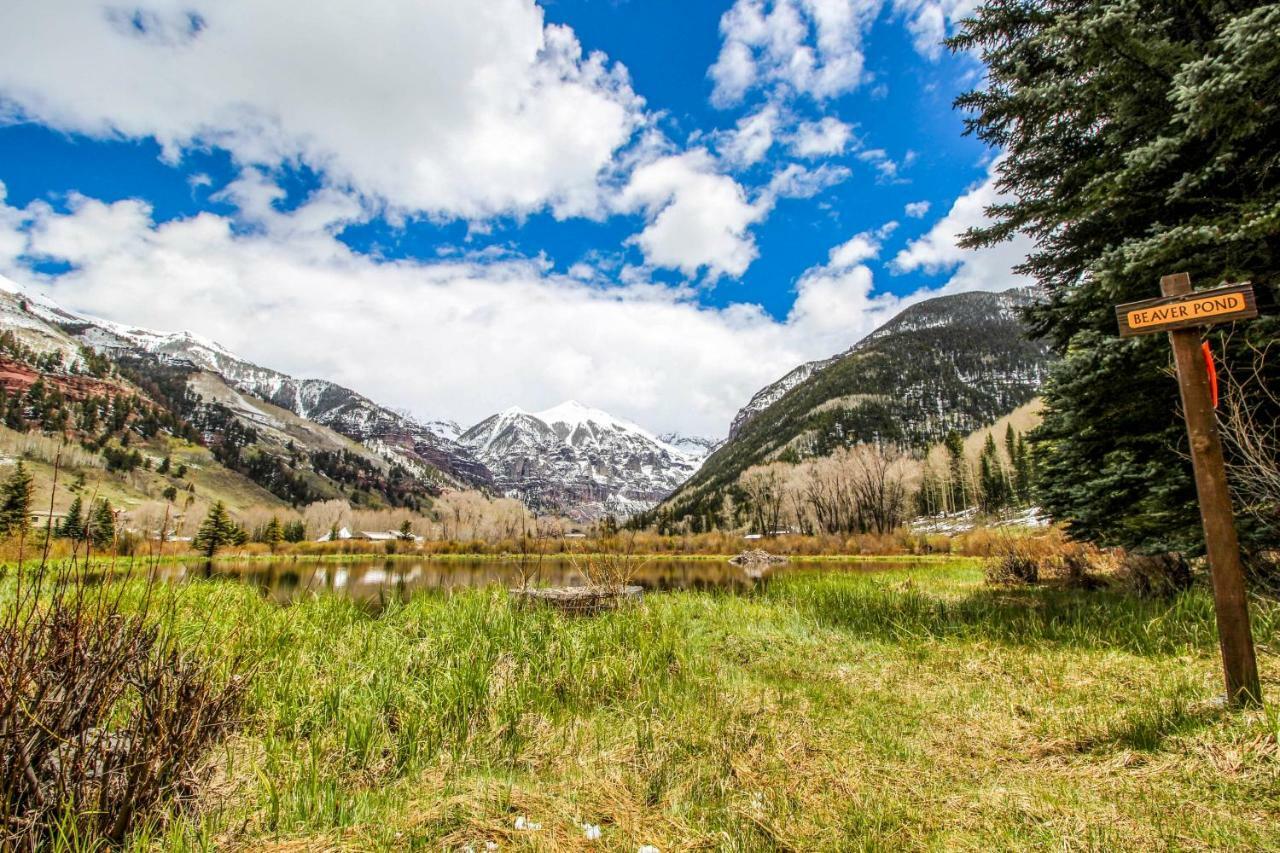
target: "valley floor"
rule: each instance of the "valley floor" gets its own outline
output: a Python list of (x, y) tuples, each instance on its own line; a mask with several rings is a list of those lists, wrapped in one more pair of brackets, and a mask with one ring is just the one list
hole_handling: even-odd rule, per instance
[[(200, 581), (178, 589), (184, 643), (218, 658), (246, 650), (255, 663), (245, 724), (216, 758), (217, 772), (198, 813), (135, 843), (169, 849), (202, 846), (291, 850), (346, 849), (611, 849), (824, 850), (878, 848), (1260, 849), (1280, 847), (1280, 717), (1275, 708), (1232, 714), (1215, 702), (1221, 687), (1210, 596), (1202, 589), (1165, 602), (1143, 601), (1115, 592), (987, 588), (977, 561), (957, 560), (908, 572), (844, 574), (816, 570), (778, 579), (758, 594), (655, 593), (628, 611), (582, 619), (514, 608), (500, 589), (424, 596), (375, 616), (336, 598), (277, 608), (243, 585)], [(1280, 606), (1259, 601), (1253, 610), (1265, 691), (1280, 701)], [(583, 824), (600, 826), (600, 840), (589, 843)]]

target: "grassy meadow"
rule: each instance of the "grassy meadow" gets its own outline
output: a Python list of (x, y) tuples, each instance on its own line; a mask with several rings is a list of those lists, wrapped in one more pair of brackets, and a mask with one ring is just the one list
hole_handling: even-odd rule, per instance
[[(210, 756), (210, 777), (190, 812), (134, 834), (133, 848), (313, 850), (566, 849), (757, 850), (1066, 848), (1071, 849), (1275, 848), (1280, 845), (1279, 717), (1272, 707), (1235, 714), (1221, 709), (1219, 668), (1210, 596), (1200, 589), (1169, 601), (1142, 600), (1120, 592), (986, 587), (978, 561), (958, 559), (910, 570), (856, 574), (811, 570), (775, 579), (758, 594), (663, 593), (618, 612), (587, 619), (513, 607), (501, 589), (423, 596), (375, 615), (339, 598), (320, 598), (282, 609), (237, 583), (195, 582), (161, 594), (177, 596), (176, 622), (182, 646), (218, 662), (244, 651), (253, 663), (243, 719), (236, 733)], [(1275, 654), (1280, 606), (1259, 601), (1252, 612), (1266, 691), (1280, 698), (1280, 665)]]

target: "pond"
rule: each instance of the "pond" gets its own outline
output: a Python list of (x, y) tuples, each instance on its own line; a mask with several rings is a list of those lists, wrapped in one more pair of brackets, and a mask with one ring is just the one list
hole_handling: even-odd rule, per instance
[[(326, 594), (342, 595), (376, 607), (394, 598), (405, 600), (422, 590), (473, 588), (497, 585), (512, 587), (520, 586), (520, 567), (517, 559), (494, 557), (434, 559), (374, 558), (339, 562), (301, 558), (218, 560), (209, 565), (198, 563), (162, 563), (156, 571), (162, 580), (172, 582), (199, 579), (217, 579), (254, 585), (272, 600), (283, 605), (304, 597)], [(740, 568), (723, 559), (654, 558), (639, 561), (631, 582), (649, 591), (676, 590), (750, 590), (767, 583), (770, 578), (784, 573), (808, 570), (865, 572), (914, 567), (921, 562), (912, 560), (826, 560), (819, 562), (794, 562), (768, 568)], [(549, 558), (529, 580), (532, 586), (583, 586), (587, 581), (571, 561)]]

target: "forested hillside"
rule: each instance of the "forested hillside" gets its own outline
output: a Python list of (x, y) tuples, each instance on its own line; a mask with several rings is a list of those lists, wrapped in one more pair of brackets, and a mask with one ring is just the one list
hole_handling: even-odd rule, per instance
[(999, 294), (976, 292), (940, 297), (913, 305), (837, 359), (825, 365), (740, 426), (736, 434), (711, 456), (698, 473), (659, 509), (674, 518), (710, 519), (717, 517), (727, 492), (750, 466), (773, 460), (798, 462), (862, 443), (882, 443), (917, 451), (939, 442), (950, 433), (968, 434), (1030, 401), (1040, 389), (1048, 363), (1046, 346), (1029, 338), (1019, 312), (1032, 301), (1027, 292), (1014, 290)]

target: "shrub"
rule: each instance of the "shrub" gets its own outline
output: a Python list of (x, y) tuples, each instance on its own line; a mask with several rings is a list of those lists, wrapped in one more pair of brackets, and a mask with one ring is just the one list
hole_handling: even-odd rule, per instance
[(1270, 551), (1254, 551), (1243, 555), (1243, 565), (1247, 588), (1251, 592), (1274, 597), (1280, 597), (1280, 551), (1272, 550)]
[(1009, 538), (995, 548), (995, 554), (988, 559), (984, 567), (986, 583), (1002, 585), (1039, 583), (1040, 577), (1040, 568), (1043, 556), (1036, 540), (1024, 536), (1024, 538)]
[[(181, 651), (169, 629), (172, 613), (151, 613), (155, 590), (148, 583), (134, 607), (123, 606), (135, 587), (109, 578), (94, 585), (86, 568), (47, 569), (42, 565), (33, 571), (18, 568), (13, 593), (0, 616), (0, 779), (0, 849), (40, 849), (56, 838), (78, 838), (92, 847), (123, 842), (130, 831), (157, 818), (163, 804), (185, 802), (199, 782), (198, 761), (232, 724), (244, 690), (242, 677), (221, 675), (214, 667)], [(239, 661), (232, 661), (231, 672), (239, 670)]]
[(1169, 553), (1155, 555), (1129, 554), (1122, 560), (1120, 576), (1126, 585), (1141, 596), (1152, 597), (1171, 597), (1190, 588), (1193, 580), (1190, 566), (1182, 554)]

